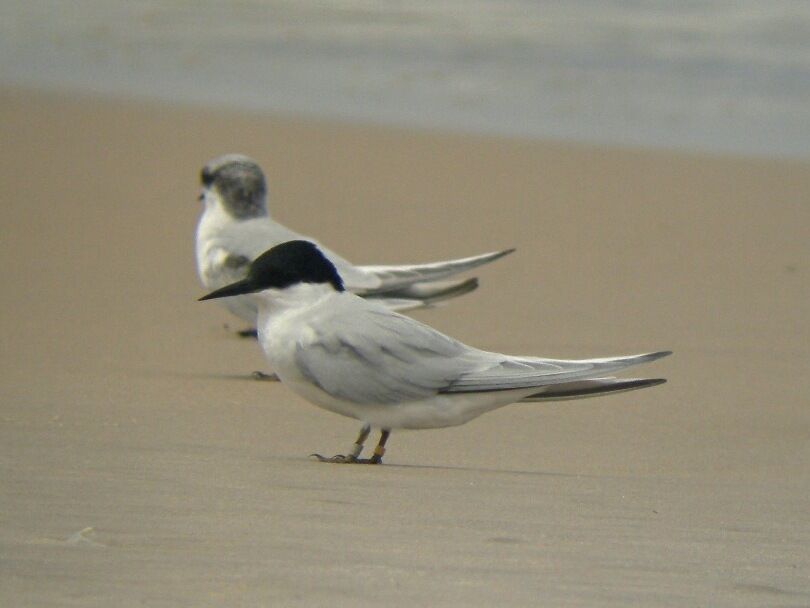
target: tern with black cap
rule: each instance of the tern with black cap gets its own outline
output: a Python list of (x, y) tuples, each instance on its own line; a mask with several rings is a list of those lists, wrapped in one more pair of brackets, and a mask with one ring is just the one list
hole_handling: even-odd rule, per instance
[[(302, 239), (317, 243), (314, 239), (300, 235), (277, 222), (268, 213), (266, 201), (267, 191), (265, 176), (256, 161), (242, 155), (232, 154), (211, 160), (202, 170), (200, 200), (205, 204), (196, 231), (196, 259), (199, 278), (207, 289), (217, 289), (244, 277), (251, 261), (271, 247), (289, 240)], [(463, 258), (424, 264), (357, 266), (318, 244), (321, 250), (338, 269), (347, 289), (369, 299), (373, 299), (393, 310), (408, 310), (432, 305), (474, 291), (479, 284), (476, 278), (458, 279), (450, 277), (496, 260), (514, 251), (510, 249)], [(253, 297), (237, 296), (221, 301), (227, 310), (255, 327), (257, 308)], [(242, 335), (251, 335), (252, 331), (247, 329)]]
[[(567, 400), (618, 393), (662, 384), (664, 379), (623, 379), (605, 375), (670, 355), (669, 350), (629, 356), (576, 360), (566, 360), (506, 355), (472, 348), (417, 321), (347, 291), (337, 268), (318, 247), (309, 241), (295, 240), (273, 247), (250, 264), (246, 276), (199, 299), (203, 300), (255, 293), (258, 309), (258, 337), (267, 360), (285, 385), (312, 403), (337, 414), (354, 418), (364, 423), (358, 438), (347, 454), (330, 457), (317, 456), (321, 461), (380, 464), (391, 429), (427, 429), (459, 425), (488, 412), (514, 402)], [(359, 458), (372, 426), (381, 429), (380, 441), (369, 459)]]

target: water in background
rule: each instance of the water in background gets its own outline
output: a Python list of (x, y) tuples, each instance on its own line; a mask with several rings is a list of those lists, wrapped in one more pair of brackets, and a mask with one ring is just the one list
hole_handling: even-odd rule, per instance
[(810, 3), (806, 0), (707, 0), (703, 1), (623, 0), (505, 0), (409, 1), (157, 0), (0, 0), (0, 83), (54, 87), (383, 123), (535, 137), (810, 158)]

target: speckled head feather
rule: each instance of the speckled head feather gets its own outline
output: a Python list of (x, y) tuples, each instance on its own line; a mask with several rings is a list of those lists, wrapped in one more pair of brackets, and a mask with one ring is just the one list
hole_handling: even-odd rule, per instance
[(301, 240), (293, 240), (277, 245), (259, 256), (251, 264), (246, 278), (217, 290), (199, 299), (205, 300), (257, 292), (267, 289), (282, 289), (300, 283), (324, 284), (329, 282), (336, 291), (345, 291), (343, 282), (335, 267), (312, 242)]
[(230, 154), (213, 159), (204, 166), (200, 176), (202, 185), (217, 192), (221, 198), (225, 210), (236, 219), (247, 219), (266, 215), (266, 183), (264, 175), (258, 164), (249, 157), (236, 154)]

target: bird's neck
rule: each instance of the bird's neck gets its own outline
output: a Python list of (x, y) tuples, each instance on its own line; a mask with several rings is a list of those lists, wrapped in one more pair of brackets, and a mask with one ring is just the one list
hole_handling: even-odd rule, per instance
[(256, 294), (258, 309), (257, 326), (260, 342), (267, 353), (268, 344), (283, 342), (288, 335), (295, 335), (301, 326), (302, 320), (305, 324), (312, 314), (318, 316), (318, 310), (325, 306), (329, 307), (332, 299), (341, 297), (344, 292), (338, 292), (329, 284), (301, 284), (281, 290), (269, 290)]
[(340, 295), (330, 283), (300, 283), (280, 290), (271, 289), (259, 294), (259, 311), (271, 316), (289, 311), (302, 310), (321, 303), (325, 300)]
[(235, 222), (251, 220), (252, 219), (270, 217), (265, 207), (259, 206), (255, 207), (249, 215), (237, 216), (228, 210), (221, 200), (214, 196), (210, 196), (205, 198), (205, 209), (200, 222), (212, 226), (221, 226)]

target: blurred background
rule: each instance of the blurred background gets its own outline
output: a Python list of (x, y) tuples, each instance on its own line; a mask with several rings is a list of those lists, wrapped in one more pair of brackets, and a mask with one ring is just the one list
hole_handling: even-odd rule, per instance
[[(461, 606), (810, 606), (810, 165), (810, 2), (617, 0), (404, 2), (237, 0), (0, 0), (0, 580), (0, 606)], [(193, 257), (200, 167), (227, 151), (254, 156), (268, 176), (271, 215), (359, 264), (426, 262), (515, 246), (516, 253), (477, 272), (482, 286), (474, 294), (413, 316), (465, 342), (494, 351), (575, 358), (672, 349), (675, 355), (638, 370), (640, 376), (668, 378), (667, 385), (603, 399), (504, 408), (456, 428), (394, 434), (383, 467), (325, 466), (307, 459), (311, 452), (338, 453), (356, 436), (358, 422), (314, 408), (279, 383), (253, 381), (250, 372), (267, 367), (257, 344), (234, 336), (239, 322), (212, 303), (202, 303)]]
[(380, 123), (545, 138), (775, 156), (810, 157), (810, 4), (804, 0), (714, 0), (682, 2), (621, 0), (521, 1), (474, 0), (439, 2), (412, 0), (408, 2), (243, 0), (237, 2), (164, 0), (156, 1), (88, 0), (3, 0), (0, 4), (0, 83), (68, 89)]

